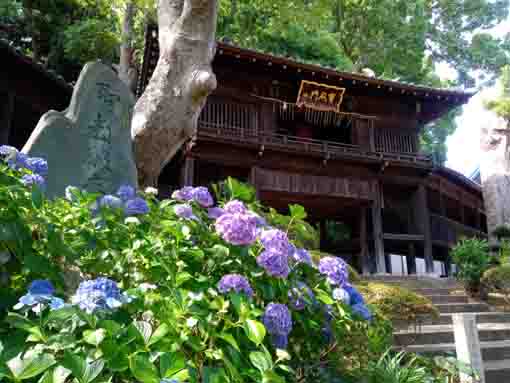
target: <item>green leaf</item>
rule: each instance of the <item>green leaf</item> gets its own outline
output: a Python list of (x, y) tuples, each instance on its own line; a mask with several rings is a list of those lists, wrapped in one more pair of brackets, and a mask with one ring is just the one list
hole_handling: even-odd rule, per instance
[(286, 383), (285, 379), (278, 375), (273, 371), (265, 371), (263, 375), (263, 378), (262, 383)]
[(184, 355), (180, 353), (163, 353), (160, 358), (160, 373), (163, 378), (170, 378), (182, 370), (186, 368), (186, 359)]
[(205, 383), (222, 383), (229, 382), (230, 380), (226, 374), (225, 370), (223, 368), (205, 367), (203, 370), (203, 377), (202, 382)]
[(57, 366), (56, 368), (51, 370), (47, 370), (41, 378), (38, 383), (64, 383), (67, 378), (71, 373), (71, 371), (61, 366)]
[(156, 343), (162, 339), (168, 334), (169, 330), (169, 328), (167, 324), (161, 324), (154, 332), (150, 338), (150, 339), (147, 345), (149, 346)]
[(91, 382), (100, 374), (104, 367), (104, 360), (100, 359), (91, 363), (87, 363), (85, 367), (85, 370), (82, 379), (83, 383), (89, 383)]
[(133, 326), (137, 331), (138, 333), (142, 338), (145, 344), (147, 345), (151, 337), (152, 333), (152, 327), (149, 322), (141, 321), (135, 321), (133, 322)]
[(183, 284), (187, 281), (191, 279), (192, 279), (192, 275), (186, 272), (178, 272), (176, 276), (176, 281), (175, 283), (177, 288)]
[(261, 344), (264, 339), (266, 332), (264, 325), (260, 322), (255, 320), (247, 319), (244, 323), (243, 327), (246, 334), (249, 339), (258, 346)]
[(32, 188), (32, 201), (33, 205), (36, 209), (40, 209), (42, 207), (44, 199), (44, 195), (41, 189), (41, 188), (36, 186)]
[(317, 292), (317, 299), (325, 304), (329, 305), (333, 305), (335, 302), (332, 298), (332, 297), (322, 290), (321, 290)]
[(100, 327), (105, 329), (108, 335), (112, 336), (113, 337), (122, 329), (121, 325), (116, 322), (112, 320), (103, 320), (98, 323)]
[(75, 314), (76, 314), (76, 308), (72, 306), (68, 307), (64, 307), (60, 309), (56, 310), (50, 311), (46, 320), (46, 323), (53, 321), (59, 322), (64, 321), (70, 318)]
[(81, 382), (83, 380), (83, 376), (85, 372), (86, 367), (86, 363), (85, 359), (78, 355), (74, 353), (69, 351), (65, 351), (64, 356), (62, 360), (62, 366), (71, 371), (72, 375), (76, 378)]
[(56, 362), (53, 356), (48, 354), (40, 354), (28, 355), (27, 356), (28, 352), (23, 359), (20, 354), (16, 357), (8, 361), (7, 364), (12, 374), (16, 380), (22, 380), (31, 378), (36, 376), (42, 373), (54, 364), (57, 363)]
[(306, 219), (307, 215), (307, 214), (303, 206), (296, 204), (289, 205), (289, 207), (291, 217), (298, 220), (302, 220)]
[(104, 339), (106, 335), (106, 330), (101, 328), (102, 329), (92, 330), (87, 330), (83, 332), (83, 338), (85, 341), (87, 343), (97, 347)]
[(235, 339), (231, 334), (227, 333), (222, 333), (217, 336), (227, 342), (239, 352), (241, 352), (241, 351), (236, 340)]
[(9, 325), (16, 328), (22, 329), (28, 331), (30, 331), (32, 328), (37, 326), (36, 323), (21, 315), (13, 312), (7, 314), (6, 320)]
[(267, 357), (265, 353), (261, 352), (252, 352), (249, 354), (249, 358), (252, 364), (262, 373), (272, 368), (272, 361)]
[(144, 383), (159, 383), (159, 377), (158, 372), (154, 364), (150, 362), (149, 357), (143, 354), (137, 354), (130, 358), (129, 363), (129, 367), (135, 378)]

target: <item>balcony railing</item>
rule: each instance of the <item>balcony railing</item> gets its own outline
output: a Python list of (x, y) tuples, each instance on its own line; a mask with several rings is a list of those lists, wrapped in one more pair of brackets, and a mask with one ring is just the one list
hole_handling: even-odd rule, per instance
[(450, 246), (455, 245), (462, 237), (473, 238), (471, 237), (486, 238), (487, 234), (475, 228), (467, 226), (443, 216), (435, 214), (430, 214), (431, 226), (431, 232), (432, 240), (442, 242), (447, 244)]
[(245, 129), (207, 122), (201, 120), (199, 124), (198, 134), (199, 138), (212, 140), (222, 142), (234, 142), (241, 145), (257, 147), (260, 150), (270, 149), (294, 153), (320, 156), (326, 159), (342, 159), (351, 158), (363, 161), (389, 161), (403, 163), (412, 166), (428, 168), (432, 166), (432, 162), (429, 156), (415, 154), (380, 152), (376, 152), (363, 150), (360, 146), (293, 136), (262, 132), (255, 129)]

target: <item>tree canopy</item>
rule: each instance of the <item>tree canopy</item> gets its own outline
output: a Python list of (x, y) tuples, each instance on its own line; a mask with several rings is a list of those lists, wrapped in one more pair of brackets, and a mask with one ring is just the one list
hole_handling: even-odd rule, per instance
[[(508, 18), (510, 3), (506, 0), (245, 0), (220, 0), (217, 34), (218, 39), (227, 39), (238, 45), (342, 70), (358, 72), (364, 68), (372, 69), (377, 77), (433, 86), (454, 86), (473, 87), (476, 77), (484, 83), (499, 77), (502, 68), (510, 63), (510, 35), (499, 38), (489, 33), (490, 29)], [(137, 11), (131, 21), (134, 39), (132, 45), (140, 63), (144, 24), (153, 17), (154, 0), (0, 0), (0, 34), (38, 59), (44, 59), (48, 67), (55, 69), (69, 79), (76, 75), (81, 65), (88, 60), (100, 58), (108, 62), (118, 62), (122, 36), (122, 17), (129, 4), (135, 4)], [(455, 120), (451, 114), (424, 130), (423, 147), (439, 159), (445, 159), (445, 138), (455, 130)], [(439, 63), (447, 64), (457, 72), (457, 80), (447, 84), (442, 83), (435, 73), (435, 66)]]

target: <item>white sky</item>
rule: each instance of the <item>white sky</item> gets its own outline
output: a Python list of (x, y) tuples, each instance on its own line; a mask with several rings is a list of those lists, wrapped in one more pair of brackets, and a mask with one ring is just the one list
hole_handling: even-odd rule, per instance
[[(476, 95), (463, 108), (463, 114), (457, 119), (457, 131), (447, 139), (448, 152), (446, 165), (468, 176), (478, 167), (480, 156), (479, 142), (480, 132), (480, 127), (489, 123), (496, 123), (497, 119), (495, 115), (484, 109), (483, 100), (495, 97), (498, 93), (497, 86), (489, 88), (483, 89)], [(492, 34), (499, 37), (503, 37), (506, 33), (510, 33), (510, 19), (506, 22), (502, 23), (491, 31)], [(438, 65), (436, 68), (437, 73), (444, 78), (451, 78), (453, 71), (446, 65)]]

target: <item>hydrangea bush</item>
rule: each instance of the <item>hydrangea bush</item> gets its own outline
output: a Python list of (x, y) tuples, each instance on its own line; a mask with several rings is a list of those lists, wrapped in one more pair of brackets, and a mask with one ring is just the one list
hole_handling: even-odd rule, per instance
[(327, 369), (337, 378), (342, 374), (359, 375), (364, 363), (356, 353), (370, 354), (370, 350), (385, 350), (390, 329), (379, 323), (354, 287), (349, 284), (346, 263), (339, 257), (328, 257), (315, 264), (303, 245), (313, 242), (313, 228), (304, 222), (306, 214), (301, 206), (291, 206), (289, 217), (263, 208), (255, 199), (249, 188), (232, 180), (216, 187), (216, 198), (204, 187), (185, 187), (173, 193), (171, 200), (157, 201), (154, 190), (140, 192), (128, 185), (121, 185), (114, 195), (97, 195), (71, 185), (63, 197), (48, 201), (44, 196), (44, 182), (25, 182), (24, 178), (45, 175), (48, 170), (43, 159), (33, 160), (4, 145), (0, 150), (0, 223), (1, 316), (4, 322), (0, 327), (0, 380), (18, 382), (22, 380), (61, 383), (74, 379), (80, 383), (105, 382), (289, 382), (318, 381)]

